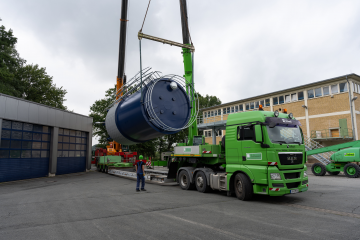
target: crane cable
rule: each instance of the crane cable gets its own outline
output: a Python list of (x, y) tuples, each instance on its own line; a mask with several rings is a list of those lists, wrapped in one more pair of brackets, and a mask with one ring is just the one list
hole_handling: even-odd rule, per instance
[(142, 26), (139, 32), (143, 32), (142, 31), (144, 24), (147, 14), (151, 0), (149, 0), (148, 6), (146, 11), (142, 25)]

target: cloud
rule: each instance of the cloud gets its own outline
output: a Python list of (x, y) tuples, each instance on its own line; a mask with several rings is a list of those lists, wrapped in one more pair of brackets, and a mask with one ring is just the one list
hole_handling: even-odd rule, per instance
[[(360, 74), (360, 33), (358, 29), (360, 21), (360, 2), (327, 0), (311, 1), (231, 1), (197, 0), (188, 2), (189, 19), (191, 36), (195, 46), (195, 88), (202, 94), (217, 95), (224, 103), (346, 74), (352, 72)], [(1, 6), (2, 24), (14, 30), (14, 34), (18, 39), (18, 51), (22, 57), (47, 69), (57, 86), (63, 86), (68, 91), (66, 105), (75, 112), (87, 115), (94, 101), (103, 97), (106, 90), (115, 84), (117, 71), (121, 1), (104, 0), (102, 1), (86, 0), (71, 1), (20, 0), (16, 1), (2, 1)], [(144, 33), (180, 42), (182, 42), (179, 1), (153, 0), (150, 6), (143, 31)], [(166, 74), (183, 74), (183, 66), (180, 48), (143, 40), (142, 45), (143, 66), (149, 66)], [(126, 74), (131, 78), (139, 69), (139, 44), (137, 33), (141, 26), (148, 2), (129, 0), (129, 14), (126, 62)]]

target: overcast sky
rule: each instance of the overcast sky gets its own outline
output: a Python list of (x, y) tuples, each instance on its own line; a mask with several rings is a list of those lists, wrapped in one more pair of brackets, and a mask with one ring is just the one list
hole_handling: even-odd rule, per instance
[[(191, 36), (195, 46), (195, 89), (203, 95), (216, 95), (224, 103), (347, 74), (352, 73), (360, 74), (360, 1), (333, 0), (299, 1), (286, 0), (242, 1), (188, 0), (188, 11)], [(0, 24), (12, 29), (18, 40), (17, 48), (21, 57), (32, 63), (45, 67), (57, 86), (62, 86), (68, 91), (65, 104), (69, 109), (81, 114), (88, 115), (90, 106), (98, 99), (103, 98), (105, 91), (116, 84), (118, 58), (121, 0), (104, 0), (100, 1), (88, 0), (0, 0)], [(152, 0), (143, 31), (144, 33), (175, 41), (182, 42), (179, 0)], [(180, 48), (142, 40), (143, 66), (150, 66), (164, 74), (174, 74), (183, 75), (182, 57)], [(148, 4), (148, 0), (129, 0), (127, 50), (125, 72), (129, 78), (139, 71), (139, 44), (137, 36)]]

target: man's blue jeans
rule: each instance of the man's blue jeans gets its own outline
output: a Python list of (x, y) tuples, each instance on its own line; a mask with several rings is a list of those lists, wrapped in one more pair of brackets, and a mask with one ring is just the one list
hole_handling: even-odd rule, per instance
[(140, 179), (141, 181), (141, 189), (144, 189), (145, 183), (145, 179), (143, 174), (137, 174), (137, 179), (136, 190), (139, 190), (140, 184)]

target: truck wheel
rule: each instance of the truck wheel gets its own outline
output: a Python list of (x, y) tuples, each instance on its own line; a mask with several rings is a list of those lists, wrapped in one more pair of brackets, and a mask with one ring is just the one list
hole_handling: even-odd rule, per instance
[(339, 171), (332, 172), (328, 171), (326, 172), (330, 175), (337, 175), (341, 172)]
[(108, 173), (108, 166), (106, 166), (105, 169), (105, 173)]
[(352, 178), (356, 178), (360, 176), (360, 170), (359, 166), (353, 163), (349, 163), (344, 166), (344, 172), (347, 177)]
[(253, 195), (253, 187), (250, 181), (247, 177), (247, 176), (242, 173), (237, 173), (234, 179), (234, 185), (236, 197), (240, 200), (246, 201), (251, 199)]
[(101, 169), (99, 165), (97, 165), (97, 171), (100, 172), (101, 172)]
[(210, 191), (210, 187), (211, 186), (207, 185), (207, 182), (206, 176), (202, 171), (198, 171), (195, 178), (195, 183), (196, 189), (200, 192), (205, 193)]
[(194, 189), (194, 184), (190, 182), (190, 177), (187, 171), (183, 170), (182, 170), (179, 175), (179, 183), (180, 187), (184, 190), (190, 190)]
[(320, 163), (315, 163), (313, 164), (311, 169), (313, 174), (316, 176), (324, 176), (326, 173), (326, 169), (324, 165)]

